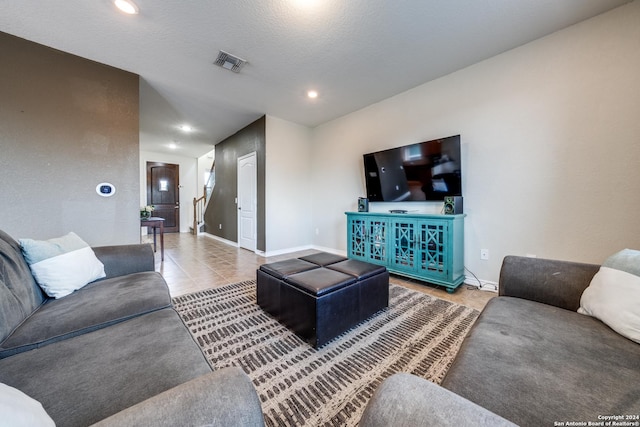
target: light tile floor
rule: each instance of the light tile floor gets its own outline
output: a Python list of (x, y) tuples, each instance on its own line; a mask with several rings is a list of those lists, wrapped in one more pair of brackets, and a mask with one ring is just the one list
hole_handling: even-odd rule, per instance
[[(168, 233), (164, 235), (165, 245), (165, 261), (160, 261), (160, 248), (158, 247), (155, 259), (156, 270), (160, 272), (168, 283), (172, 297), (209, 288), (256, 278), (256, 270), (262, 264), (310, 254), (317, 250), (306, 250), (273, 257), (263, 257), (249, 251), (226, 244), (205, 235), (195, 236), (189, 233)], [(488, 301), (498, 294), (491, 292), (478, 290), (477, 288), (463, 284), (451, 295), (442, 287), (415, 280), (392, 275), (390, 282), (476, 309), (482, 310)], [(152, 243), (152, 236), (143, 236), (142, 241)]]

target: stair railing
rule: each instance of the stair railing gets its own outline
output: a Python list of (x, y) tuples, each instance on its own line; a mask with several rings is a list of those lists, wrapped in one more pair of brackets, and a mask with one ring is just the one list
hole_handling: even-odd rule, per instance
[(215, 185), (215, 162), (214, 160), (209, 178), (204, 187), (203, 196), (193, 199), (193, 218), (192, 233), (196, 235), (201, 231), (201, 228), (204, 224), (204, 215)]

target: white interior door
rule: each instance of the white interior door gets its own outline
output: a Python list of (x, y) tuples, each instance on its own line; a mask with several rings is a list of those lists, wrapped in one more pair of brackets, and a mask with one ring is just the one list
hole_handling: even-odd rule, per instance
[(256, 225), (257, 197), (257, 181), (256, 158), (256, 152), (238, 158), (238, 243), (240, 247), (253, 251), (256, 251), (256, 245), (257, 229)]

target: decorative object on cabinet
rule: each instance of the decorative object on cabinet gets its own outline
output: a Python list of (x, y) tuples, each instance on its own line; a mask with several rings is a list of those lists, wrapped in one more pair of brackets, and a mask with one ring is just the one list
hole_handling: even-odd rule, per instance
[(454, 214), (463, 214), (463, 200), (462, 196), (445, 196), (444, 201), (444, 213), (449, 215)]
[(367, 198), (360, 197), (358, 200), (358, 211), (361, 212), (368, 212), (369, 208), (369, 202)]

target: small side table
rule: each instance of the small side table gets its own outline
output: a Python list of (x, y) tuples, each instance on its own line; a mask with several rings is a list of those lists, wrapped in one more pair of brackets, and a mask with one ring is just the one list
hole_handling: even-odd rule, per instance
[(164, 218), (156, 217), (151, 217), (147, 219), (140, 219), (141, 227), (150, 227), (153, 229), (154, 251), (156, 253), (156, 229), (159, 228), (160, 232), (161, 259), (161, 261), (164, 261)]

